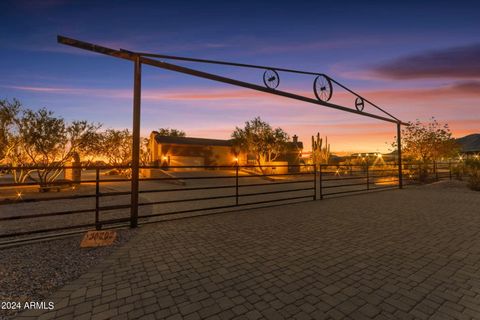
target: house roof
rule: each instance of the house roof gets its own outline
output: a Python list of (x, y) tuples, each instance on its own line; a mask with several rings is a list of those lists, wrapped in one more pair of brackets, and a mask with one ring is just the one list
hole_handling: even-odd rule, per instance
[[(233, 140), (210, 139), (202, 138), (188, 137), (184, 137), (164, 136), (157, 134), (155, 137), (156, 142), (162, 144), (167, 144), (190, 145), (213, 146), (226, 146), (228, 147), (233, 146)], [(291, 148), (296, 147), (303, 150), (303, 143), (299, 141), (297, 142), (288, 142), (287, 145)]]
[(208, 139), (203, 138), (185, 137), (162, 136), (157, 134), (155, 137), (156, 143), (171, 144), (191, 145), (214, 146), (232, 146), (233, 144), (232, 140)]

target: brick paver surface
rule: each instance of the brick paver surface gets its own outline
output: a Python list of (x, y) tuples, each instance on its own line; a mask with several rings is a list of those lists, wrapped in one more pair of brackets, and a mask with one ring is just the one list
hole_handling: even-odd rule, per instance
[(54, 311), (26, 311), (21, 318), (61, 319), (274, 319), (480, 319), (480, 194), (461, 188), (446, 188), (431, 186), (382, 192), (196, 218), (143, 226), (137, 236), (102, 263), (51, 297), (56, 306)]

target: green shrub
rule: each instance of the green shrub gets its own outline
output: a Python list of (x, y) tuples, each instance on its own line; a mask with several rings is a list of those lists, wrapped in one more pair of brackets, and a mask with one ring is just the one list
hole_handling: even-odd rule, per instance
[(452, 175), (458, 180), (463, 180), (463, 176), (465, 175), (465, 168), (464, 163), (459, 163), (455, 165), (452, 165), (451, 172), (452, 170)]
[(480, 191), (480, 160), (469, 159), (465, 161), (465, 166), (467, 170), (469, 178), (468, 183), (468, 187), (473, 190)]
[(433, 165), (426, 163), (420, 162), (410, 168), (410, 170), (413, 174), (415, 180), (422, 184), (434, 182), (435, 180), (435, 176), (433, 168)]
[(468, 186), (471, 190), (480, 191), (480, 176), (479, 174), (475, 174), (470, 176), (468, 182)]
[(419, 166), (418, 171), (418, 178), (421, 183), (425, 183), (429, 182), (430, 178), (430, 174), (429, 169), (427, 165), (422, 164), (422, 165)]
[(468, 170), (472, 170), (477, 172), (480, 171), (480, 160), (478, 159), (468, 159), (466, 160), (465, 161), (465, 165)]

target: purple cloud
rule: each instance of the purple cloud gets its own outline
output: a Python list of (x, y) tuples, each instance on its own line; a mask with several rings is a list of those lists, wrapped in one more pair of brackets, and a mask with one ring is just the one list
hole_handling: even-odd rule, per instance
[(453, 85), (452, 84), (452, 89), (456, 90), (463, 93), (469, 93), (473, 94), (480, 95), (480, 81), (462, 81), (464, 82), (459, 82)]
[(476, 43), (465, 46), (454, 47), (438, 50), (428, 51), (423, 53), (401, 57), (398, 58), (373, 68), (373, 72), (383, 77), (397, 79), (441, 78), (480, 78), (480, 43)]

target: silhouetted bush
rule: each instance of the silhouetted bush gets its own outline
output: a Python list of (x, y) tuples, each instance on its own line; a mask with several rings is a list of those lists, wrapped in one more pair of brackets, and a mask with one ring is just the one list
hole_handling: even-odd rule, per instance
[(461, 162), (454, 165), (451, 167), (452, 175), (458, 180), (463, 180), (463, 176), (465, 176), (466, 175), (465, 170), (466, 170), (465, 165), (463, 162)]
[(469, 159), (465, 161), (465, 167), (467, 168), (469, 179), (467, 184), (469, 188), (473, 190), (480, 191), (480, 160)]

